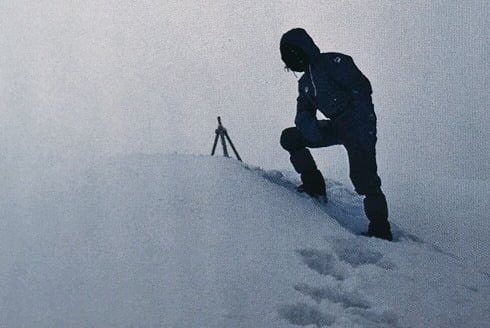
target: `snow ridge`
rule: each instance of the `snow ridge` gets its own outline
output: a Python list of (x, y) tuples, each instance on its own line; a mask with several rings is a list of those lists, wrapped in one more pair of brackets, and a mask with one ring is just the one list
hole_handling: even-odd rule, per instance
[(266, 171), (220, 157), (157, 154), (123, 156), (98, 163), (83, 173), (63, 172), (46, 180), (29, 194), (2, 199), (4, 219), (0, 223), (0, 327), (258, 327), (452, 327), (481, 327), (490, 321), (488, 308), (490, 291), (489, 278), (471, 267), (465, 260), (433, 247), (402, 227), (397, 228), (398, 242), (393, 243), (357, 235), (367, 226), (361, 199), (345, 186), (327, 180), (330, 203), (324, 206), (295, 191), (296, 178), (292, 172)]

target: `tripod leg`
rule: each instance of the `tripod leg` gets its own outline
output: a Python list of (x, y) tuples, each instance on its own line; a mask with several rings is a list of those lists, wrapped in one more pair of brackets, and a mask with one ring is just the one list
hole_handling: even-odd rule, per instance
[(216, 132), (216, 136), (214, 140), (212, 151), (211, 155), (212, 157), (215, 153), (216, 148), (219, 136), (218, 132), (217, 134)]
[(220, 136), (223, 149), (223, 152), (225, 157), (229, 157), (229, 155), (227, 150), (226, 141), (225, 143), (224, 133), (222, 132), (221, 131)]
[(230, 144), (236, 156), (239, 161), (242, 161), (238, 153), (227, 132), (225, 132), (225, 136), (228, 141)]

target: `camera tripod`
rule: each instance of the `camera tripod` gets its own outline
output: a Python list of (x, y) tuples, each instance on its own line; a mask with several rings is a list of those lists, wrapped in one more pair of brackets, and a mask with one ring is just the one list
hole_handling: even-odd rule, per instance
[(226, 128), (224, 128), (221, 122), (221, 117), (219, 116), (217, 117), (218, 123), (218, 127), (215, 131), (216, 135), (215, 137), (211, 155), (213, 156), (215, 153), (216, 148), (218, 140), (220, 138), (223, 149), (223, 153), (225, 157), (230, 157), (228, 153), (226, 142), (227, 141), (228, 141), (235, 155), (239, 161), (242, 161), (228, 134)]

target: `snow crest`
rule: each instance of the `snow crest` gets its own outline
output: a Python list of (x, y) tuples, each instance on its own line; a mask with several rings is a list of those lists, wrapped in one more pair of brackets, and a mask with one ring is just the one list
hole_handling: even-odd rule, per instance
[(298, 327), (483, 327), (489, 320), (490, 288), (489, 275), (474, 269), (463, 259), (429, 243), (402, 227), (395, 214), (392, 218), (396, 227), (397, 242), (393, 243), (357, 235), (368, 225), (362, 209), (362, 199), (346, 186), (327, 180), (328, 204), (320, 204), (294, 191), (298, 179), (293, 172), (267, 171), (221, 157), (178, 155), (132, 155), (103, 161), (82, 172), (64, 172), (36, 183), (37, 187), (25, 192), (20, 188), (1, 200), (2, 218), (0, 225), (0, 327)]

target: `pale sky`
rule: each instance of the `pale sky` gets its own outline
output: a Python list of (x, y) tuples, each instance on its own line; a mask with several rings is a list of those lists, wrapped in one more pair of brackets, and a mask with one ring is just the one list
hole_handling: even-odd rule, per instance
[[(304, 27), (323, 52), (334, 51), (351, 55), (373, 85), (375, 110), (378, 116), (378, 159), (380, 170), (387, 175), (408, 174), (436, 174), (475, 178), (490, 178), (488, 92), (488, 1), (319, 1), (275, 1), (272, 5), (259, 1), (103, 1), (0, 1), (0, 159), (5, 172), (15, 172), (16, 167), (35, 168), (46, 162), (83, 164), (103, 154), (143, 152), (210, 154), (216, 123), (219, 114), (245, 162), (267, 168), (290, 168), (287, 153), (278, 145), (281, 130), (293, 124), (297, 84), (293, 74), (284, 72), (278, 49), (281, 35), (293, 27)], [(328, 175), (347, 177), (345, 155), (340, 147), (313, 152), (319, 166)]]

